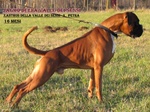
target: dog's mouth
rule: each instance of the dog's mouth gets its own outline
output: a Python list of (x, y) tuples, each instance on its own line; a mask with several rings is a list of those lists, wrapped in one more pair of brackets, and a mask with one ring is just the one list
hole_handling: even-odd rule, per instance
[(129, 34), (125, 34), (128, 36), (134, 39), (136, 38), (140, 38), (136, 35), (131, 33)]
[(136, 38), (140, 38), (135, 35), (131, 35), (130, 37), (134, 39)]
[(129, 36), (134, 39), (140, 37), (141, 36), (143, 32), (143, 28), (142, 25), (140, 25), (136, 26), (138, 25), (134, 26), (133, 31), (131, 31)]

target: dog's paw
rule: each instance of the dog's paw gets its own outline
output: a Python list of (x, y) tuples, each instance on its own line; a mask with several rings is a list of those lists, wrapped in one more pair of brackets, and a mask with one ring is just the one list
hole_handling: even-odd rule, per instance
[(93, 92), (90, 90), (88, 90), (88, 97), (91, 98), (93, 97)]

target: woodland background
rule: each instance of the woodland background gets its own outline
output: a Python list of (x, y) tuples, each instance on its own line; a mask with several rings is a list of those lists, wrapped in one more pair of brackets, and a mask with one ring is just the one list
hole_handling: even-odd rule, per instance
[(131, 9), (135, 10), (138, 9), (145, 9), (150, 8), (150, 0), (0, 0), (0, 9), (7, 8), (26, 8), (24, 7), (33, 8), (80, 8), (82, 12), (83, 11), (89, 11), (106, 10), (112, 8), (116, 9), (114, 10)]

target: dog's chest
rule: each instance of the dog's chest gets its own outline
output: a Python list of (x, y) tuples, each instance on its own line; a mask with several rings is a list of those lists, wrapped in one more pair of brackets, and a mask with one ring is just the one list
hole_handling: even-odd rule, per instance
[(112, 49), (112, 53), (115, 53), (115, 50), (116, 46), (114, 41), (114, 37), (111, 33), (112, 44), (113, 43)]

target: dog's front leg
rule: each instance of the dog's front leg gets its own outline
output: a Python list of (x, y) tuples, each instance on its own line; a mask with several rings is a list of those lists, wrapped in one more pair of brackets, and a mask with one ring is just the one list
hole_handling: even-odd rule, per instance
[(103, 101), (102, 98), (102, 76), (103, 66), (96, 65), (94, 68), (94, 74), (95, 80), (96, 94), (99, 101)]
[(93, 94), (93, 91), (95, 87), (95, 80), (94, 73), (94, 69), (91, 70), (91, 75), (88, 88), (88, 94), (89, 98), (92, 98)]

